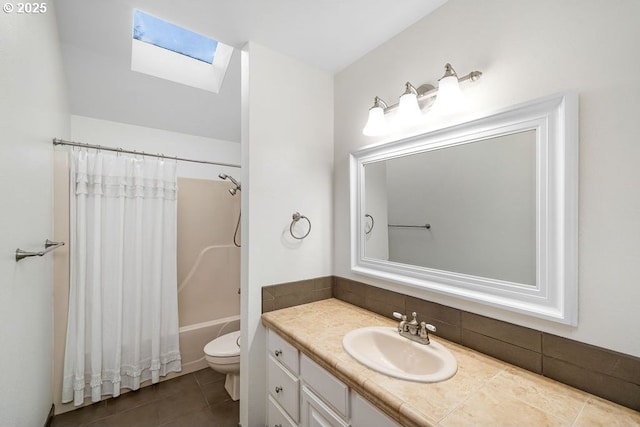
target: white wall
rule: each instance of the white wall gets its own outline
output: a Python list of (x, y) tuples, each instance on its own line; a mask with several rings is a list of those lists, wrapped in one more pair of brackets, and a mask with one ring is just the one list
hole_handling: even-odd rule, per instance
[(16, 247), (26, 250), (42, 250), (45, 239), (52, 238), (52, 150), (51, 138), (55, 136), (69, 137), (69, 117), (57, 30), (51, 2), (47, 2), (48, 12), (37, 15), (0, 13), (0, 169), (0, 247), (0, 365), (3, 369), (0, 384), (0, 426), (43, 426), (52, 403), (52, 281), (51, 264), (55, 252), (42, 257), (29, 258), (16, 263), (14, 256)]
[[(242, 256), (243, 270), (241, 310), (242, 314), (241, 397), (240, 422), (245, 426), (265, 425), (265, 351), (264, 330), (260, 324), (261, 306), (261, 287), (274, 284), (331, 275), (332, 226), (333, 96), (333, 79), (331, 75), (250, 41), (243, 53), (243, 132), (242, 140), (243, 162), (243, 249)], [(292, 216), (297, 210), (312, 221), (312, 231), (306, 239), (297, 241), (288, 234)]]
[[(638, 51), (640, 2), (633, 0), (606, 2), (599, 0), (482, 1), (470, 0), (450, 0), (432, 14), (339, 73), (335, 80), (335, 195), (334, 270), (335, 274), (394, 290), (640, 357), (640, 334), (630, 332), (640, 324), (640, 311), (636, 308), (640, 297), (640, 248), (637, 231), (640, 227), (640, 200), (636, 184), (640, 181), (638, 129), (640, 77), (635, 71), (640, 67)], [(464, 87), (472, 112), (488, 111), (569, 89), (577, 89), (580, 94), (579, 325), (574, 328), (424, 291), (413, 290), (397, 285), (352, 274), (349, 269), (349, 229), (348, 152), (377, 141), (361, 134), (373, 96), (377, 95), (389, 102), (395, 102), (407, 80), (417, 85), (428, 82), (434, 84), (442, 74), (445, 62), (451, 62), (461, 75), (477, 68), (485, 73), (480, 81)]]
[[(173, 156), (239, 165), (241, 162), (240, 143), (226, 141), (174, 132), (158, 129), (80, 116), (71, 115), (71, 139), (75, 142), (87, 143), (130, 150), (141, 151), (153, 154), (163, 154), (169, 157)], [(239, 180), (240, 172), (238, 168), (179, 161), (177, 169), (178, 176), (183, 177), (205, 179), (217, 179), (219, 173), (228, 174)], [(57, 150), (70, 150), (68, 146), (58, 146)]]

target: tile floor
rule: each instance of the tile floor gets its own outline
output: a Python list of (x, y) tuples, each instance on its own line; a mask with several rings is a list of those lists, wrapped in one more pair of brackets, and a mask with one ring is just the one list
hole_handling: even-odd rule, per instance
[(124, 427), (128, 426), (147, 427), (236, 427), (239, 421), (239, 401), (233, 402), (224, 388), (225, 376), (207, 368), (202, 370), (150, 386), (76, 410), (55, 416), (52, 423), (53, 427), (89, 426), (94, 427)]

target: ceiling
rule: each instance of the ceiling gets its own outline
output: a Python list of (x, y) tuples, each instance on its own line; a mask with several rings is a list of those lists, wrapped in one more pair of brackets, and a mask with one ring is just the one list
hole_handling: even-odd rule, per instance
[(131, 35), (132, 9), (136, 8), (238, 48), (250, 40), (332, 73), (339, 71), (443, 4), (447, 0), (192, 0), (186, 1), (164, 0), (59, 0), (54, 3), (68, 84), (71, 114), (79, 115), (231, 141), (240, 142), (240, 54), (235, 51), (220, 92), (215, 94), (131, 71)]

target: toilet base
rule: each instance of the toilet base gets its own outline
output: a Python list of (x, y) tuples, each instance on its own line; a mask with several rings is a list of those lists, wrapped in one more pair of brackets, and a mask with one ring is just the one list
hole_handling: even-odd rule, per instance
[(233, 401), (239, 400), (240, 396), (240, 378), (239, 374), (227, 373), (225, 381), (225, 389), (231, 397)]

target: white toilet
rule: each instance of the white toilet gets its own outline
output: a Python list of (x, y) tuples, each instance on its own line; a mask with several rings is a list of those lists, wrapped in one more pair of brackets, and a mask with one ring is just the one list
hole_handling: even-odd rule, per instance
[(226, 390), (234, 401), (239, 400), (240, 352), (240, 331), (236, 331), (221, 336), (211, 341), (204, 347), (205, 357), (208, 364), (215, 371), (226, 374), (225, 387)]

